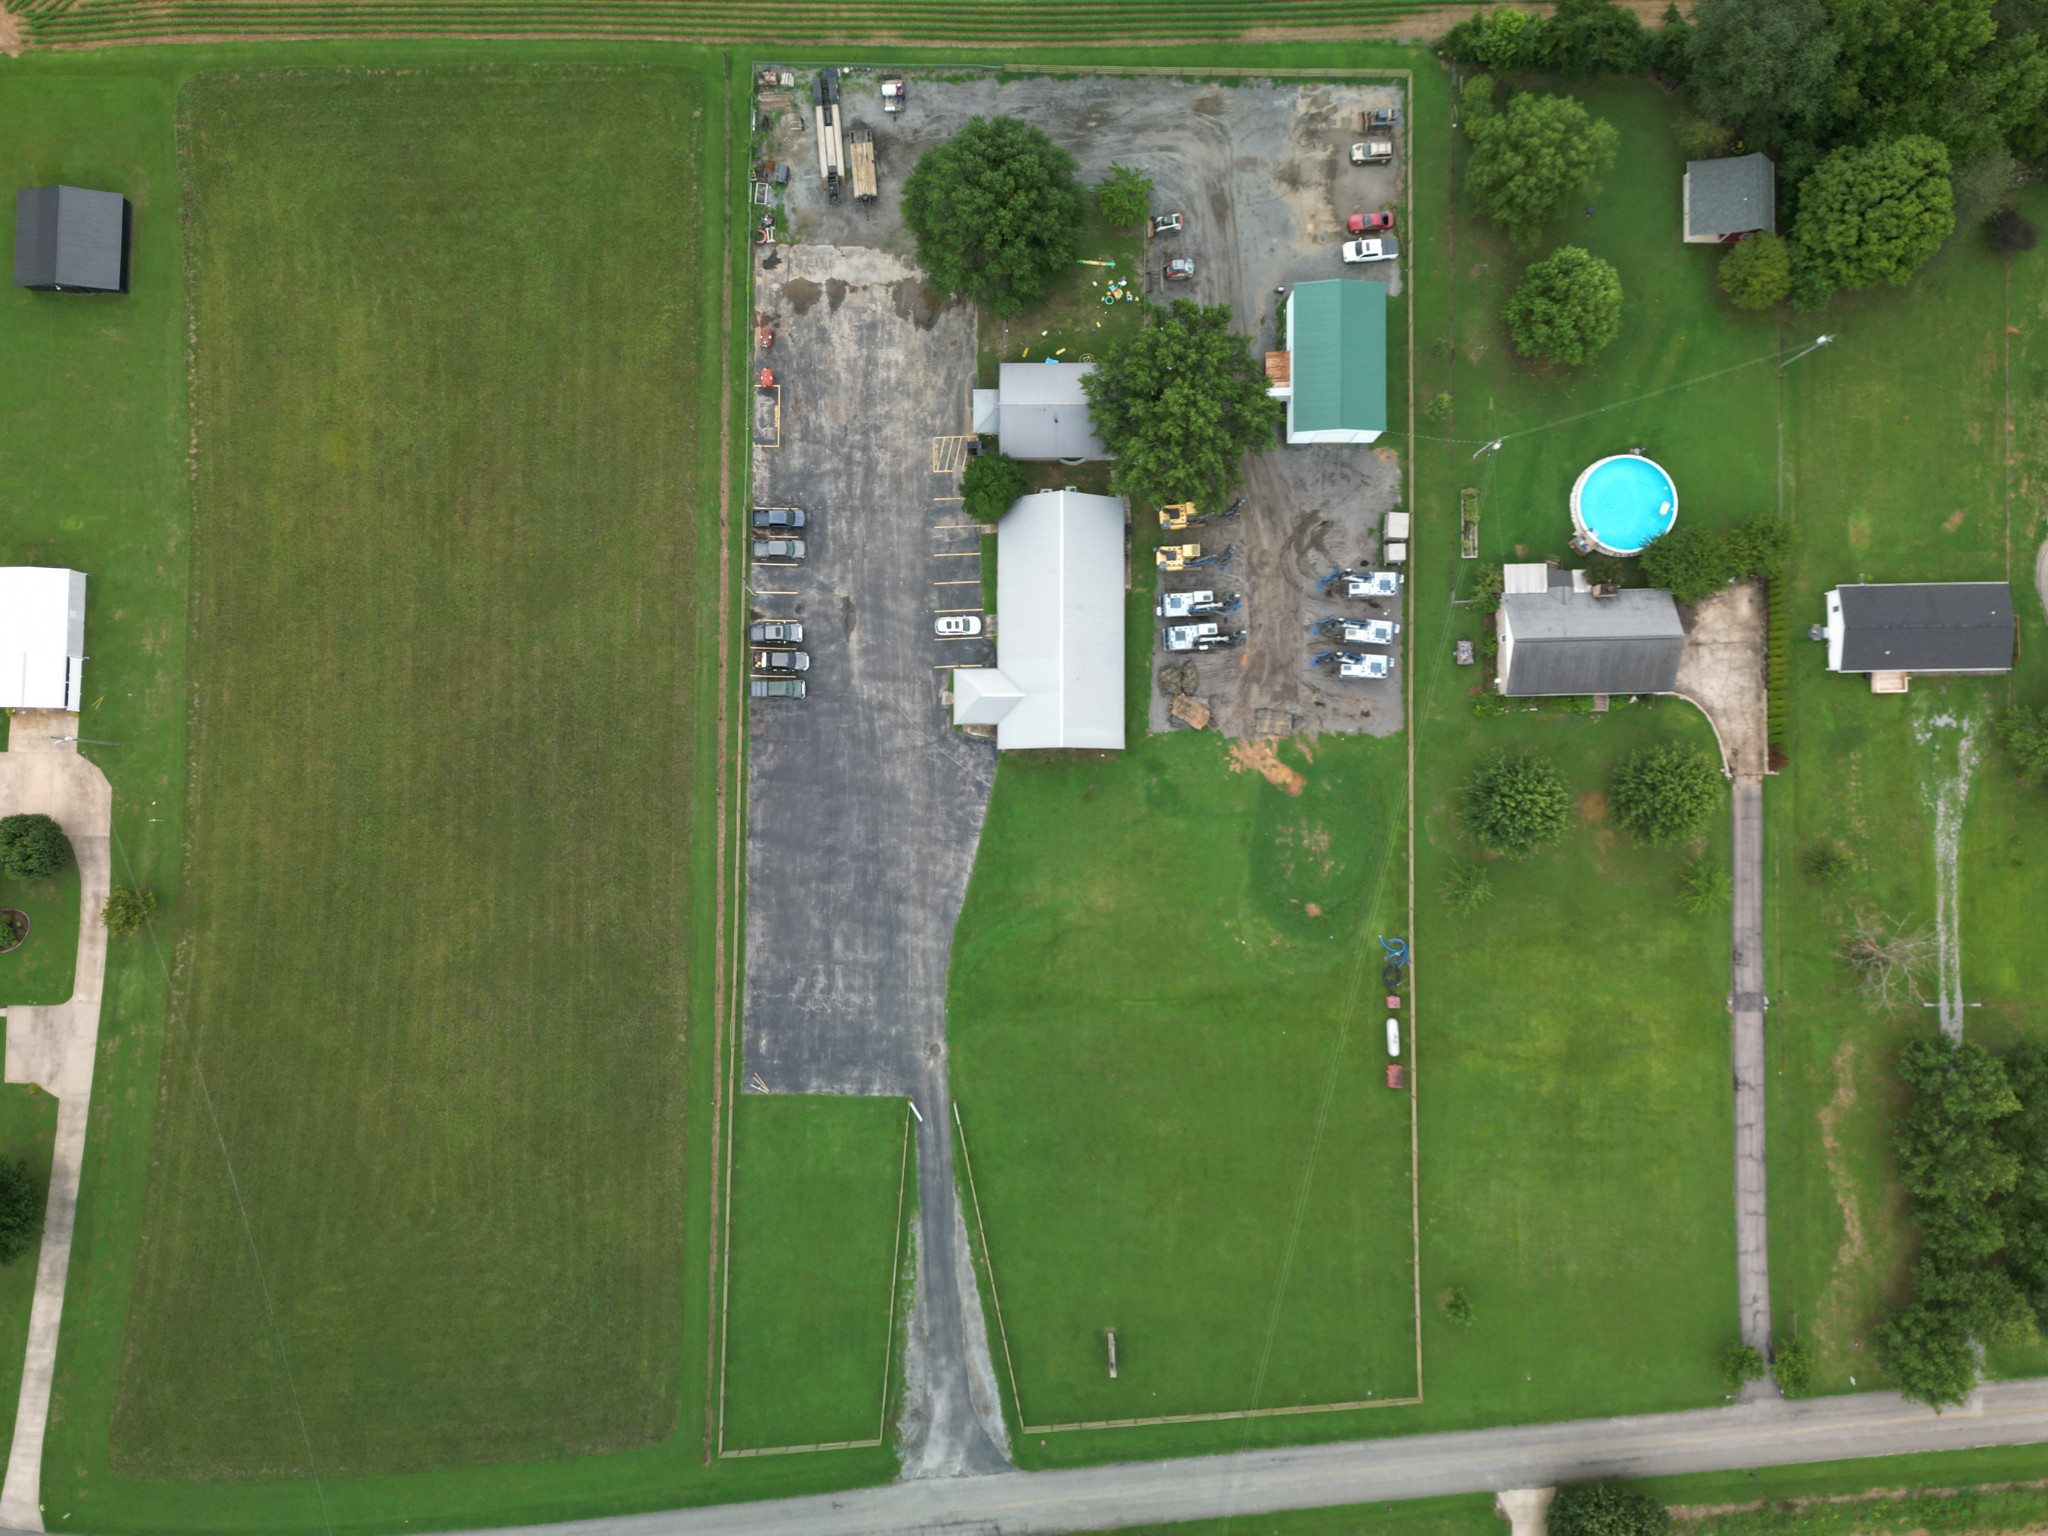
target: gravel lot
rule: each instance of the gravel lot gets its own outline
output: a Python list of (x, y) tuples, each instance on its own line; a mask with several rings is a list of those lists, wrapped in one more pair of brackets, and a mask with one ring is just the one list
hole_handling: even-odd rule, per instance
[[(1155, 76), (929, 82), (911, 73), (909, 109), (888, 117), (881, 112), (877, 71), (842, 75), (843, 121), (875, 131), (880, 198), (872, 204), (826, 201), (806, 111), (784, 110), (758, 152), (793, 166), (785, 206), (792, 238), (909, 252), (914, 246), (900, 213), (900, 185), (925, 149), (949, 137), (974, 116), (1011, 114), (1038, 124), (1079, 159), (1084, 180), (1099, 179), (1112, 162), (1142, 166), (1155, 180), (1155, 208), (1186, 213), (1188, 233), (1154, 253), (1193, 256), (1197, 275), (1170, 295), (1229, 305), (1258, 350), (1275, 347), (1276, 287), (1305, 279), (1349, 275), (1401, 287), (1397, 262), (1346, 273), (1335, 250), (1347, 215), (1402, 204), (1404, 159), (1392, 167), (1351, 167), (1346, 154), (1361, 109), (1402, 105), (1399, 82), (1298, 85), (1252, 82), (1232, 88)], [(1309, 622), (1330, 613), (1367, 614), (1363, 604), (1328, 603), (1314, 592), (1314, 581), (1335, 564), (1363, 566), (1375, 558), (1382, 515), (1400, 502), (1400, 474), (1390, 448), (1280, 447), (1249, 462), (1246, 514), (1201, 539), (1240, 546), (1229, 571), (1163, 579), (1172, 588), (1211, 586), (1242, 592), (1246, 647), (1204, 659), (1197, 670), (1217, 728), (1230, 736), (1290, 734), (1294, 729), (1391, 734), (1403, 724), (1400, 665), (1386, 682), (1345, 682), (1309, 668)], [(1152, 728), (1166, 729), (1165, 701), (1155, 691)], [(797, 71), (799, 97), (808, 102), (812, 73)], [(1402, 620), (1398, 601), (1377, 615)]]

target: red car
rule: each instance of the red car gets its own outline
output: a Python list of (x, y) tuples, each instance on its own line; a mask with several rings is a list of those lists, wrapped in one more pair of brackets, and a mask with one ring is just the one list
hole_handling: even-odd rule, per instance
[(1388, 209), (1367, 214), (1355, 213), (1348, 218), (1347, 231), (1352, 235), (1394, 231), (1395, 225), (1395, 211)]

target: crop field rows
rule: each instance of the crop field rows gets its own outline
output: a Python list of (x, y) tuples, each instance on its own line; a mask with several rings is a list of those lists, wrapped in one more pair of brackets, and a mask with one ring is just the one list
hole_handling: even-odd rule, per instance
[(628, 38), (728, 38), (809, 36), (844, 41), (910, 38), (936, 43), (1018, 43), (1056, 35), (1077, 41), (1096, 39), (1158, 41), (1238, 38), (1252, 27), (1309, 34), (1349, 32), (1373, 23), (1396, 20), (1420, 8), (1410, 0), (1273, 0), (1251, 12), (1236, 0), (1131, 0), (1111, 5), (1098, 0), (992, 0), (971, 8), (925, 0), (858, 6), (827, 5), (806, 11), (794, 30), (788, 8), (762, 0), (591, 0), (542, 0), (527, 6), (498, 0), (415, 0), (411, 3), (242, 3), (238, 0), (86, 0), (29, 0), (16, 8), (34, 41), (48, 45), (140, 41), (195, 35), (280, 36), (390, 36), (440, 33)]

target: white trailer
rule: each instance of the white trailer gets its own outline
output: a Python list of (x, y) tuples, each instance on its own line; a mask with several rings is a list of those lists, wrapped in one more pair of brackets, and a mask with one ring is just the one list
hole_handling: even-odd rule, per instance
[(1369, 571), (1350, 575), (1345, 578), (1346, 596), (1354, 599), (1394, 597), (1400, 593), (1402, 579), (1400, 573), (1393, 571)]
[(1390, 676), (1391, 658), (1383, 654), (1367, 655), (1346, 654), (1339, 661), (1339, 677), (1346, 679), (1381, 680)]
[(1213, 590), (1199, 589), (1191, 591), (1162, 593), (1155, 607), (1155, 616), (1164, 619), (1185, 619), (1205, 610), (1206, 605), (1214, 604), (1215, 596)]
[(1400, 625), (1384, 618), (1363, 621), (1346, 620), (1342, 627), (1342, 640), (1348, 644), (1392, 645), (1400, 633)]
[(1189, 652), (1204, 648), (1202, 643), (1220, 638), (1220, 627), (1214, 622), (1199, 622), (1169, 626), (1165, 632), (1165, 649), (1170, 652)]

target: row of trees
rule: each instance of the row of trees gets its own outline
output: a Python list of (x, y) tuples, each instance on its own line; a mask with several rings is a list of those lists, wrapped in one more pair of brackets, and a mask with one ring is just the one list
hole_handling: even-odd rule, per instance
[(1913, 1039), (1900, 1054), (1900, 1074), (1914, 1095), (1908, 1113), (1895, 1127), (1895, 1159), (1922, 1236), (1922, 1253), (1913, 1266), (1911, 1300), (1877, 1330), (1876, 1349), (1906, 1395), (1936, 1407), (1963, 1402), (1976, 1383), (1976, 1343), (2013, 1344), (2031, 1341), (2048, 1309), (2048, 1047), (2024, 1042), (1997, 1058), (1975, 1043), (1955, 1043), (1940, 1035)]
[[(1461, 807), (1467, 832), (1487, 850), (1512, 858), (1525, 858), (1561, 839), (1569, 825), (1573, 798), (1562, 773), (1550, 759), (1536, 752), (1499, 752), (1483, 761), (1462, 787)], [(1690, 842), (1701, 834), (1721, 798), (1724, 777), (1712, 757), (1698, 749), (1670, 746), (1638, 750), (1615, 771), (1606, 801), (1616, 822), (1645, 844), (1662, 847)]]

